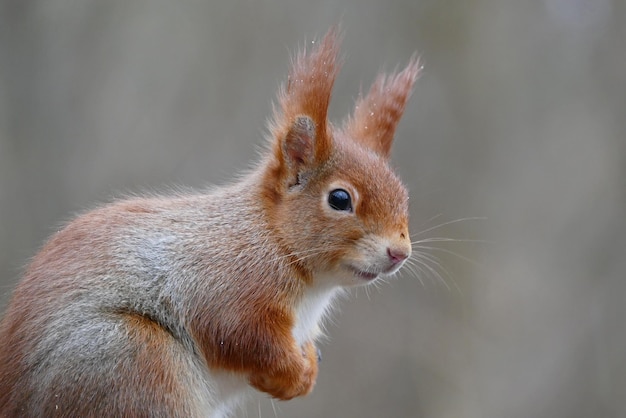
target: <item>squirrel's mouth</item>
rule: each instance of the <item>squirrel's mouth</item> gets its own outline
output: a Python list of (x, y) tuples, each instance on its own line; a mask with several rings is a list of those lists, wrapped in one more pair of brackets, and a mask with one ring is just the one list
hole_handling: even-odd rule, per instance
[(367, 281), (371, 281), (377, 278), (379, 274), (378, 273), (374, 273), (361, 270), (352, 266), (349, 266), (349, 268), (353, 273), (356, 276), (362, 279)]

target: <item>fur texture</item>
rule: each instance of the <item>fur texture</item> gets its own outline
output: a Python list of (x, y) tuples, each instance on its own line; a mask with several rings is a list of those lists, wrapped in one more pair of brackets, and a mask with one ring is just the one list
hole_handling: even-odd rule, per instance
[(310, 53), (302, 52), (294, 60), (287, 84), (280, 91), (271, 130), (270, 148), (256, 168), (236, 183), (204, 193), (122, 200), (82, 215), (52, 237), (33, 260), (15, 291), (0, 328), (0, 417), (90, 417), (113, 416), (180, 417), (226, 417), (252, 387), (284, 400), (310, 393), (318, 372), (316, 342), (321, 333), (320, 324), (334, 296), (345, 287), (370, 283), (378, 277), (395, 273), (411, 252), (408, 230), (408, 193), (387, 163), (394, 131), (419, 72), (418, 61), (412, 60), (403, 72), (379, 78), (342, 130), (334, 130), (326, 118), (337, 66), (339, 35), (333, 28)]

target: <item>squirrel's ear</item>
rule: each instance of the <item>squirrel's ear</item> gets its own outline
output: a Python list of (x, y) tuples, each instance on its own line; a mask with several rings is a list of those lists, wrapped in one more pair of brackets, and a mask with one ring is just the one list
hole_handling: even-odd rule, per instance
[(315, 125), (312, 119), (307, 116), (298, 116), (285, 137), (282, 148), (284, 158), (291, 171), (298, 174), (304, 167), (309, 167), (314, 163), (315, 155)]
[(389, 157), (392, 142), (396, 127), (404, 111), (407, 102), (413, 90), (413, 86), (419, 75), (422, 67), (415, 55), (403, 71), (390, 74), (391, 75), (380, 74), (376, 79), (367, 95), (357, 100), (353, 114), (344, 124), (343, 133), (351, 137), (356, 141), (366, 146), (385, 158)]
[(312, 43), (316, 46), (308, 53), (306, 49), (297, 54), (292, 64), (287, 83), (281, 87), (278, 96), (278, 105), (275, 109), (273, 121), (270, 126), (274, 140), (274, 150), (282, 155), (280, 160), (298, 164), (325, 161), (330, 155), (332, 143), (331, 128), (327, 120), (327, 113), (334, 81), (339, 69), (338, 54), (340, 39), (338, 27), (330, 29), (321, 41)]

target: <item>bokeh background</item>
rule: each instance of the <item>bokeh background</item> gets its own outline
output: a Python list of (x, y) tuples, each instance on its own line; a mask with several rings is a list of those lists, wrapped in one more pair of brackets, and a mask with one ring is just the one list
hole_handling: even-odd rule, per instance
[(279, 0), (213, 2), (197, 0), (1, 0), (0, 13), (0, 306), (3, 310), (23, 267), (47, 237), (74, 214), (126, 192), (165, 191), (181, 185), (199, 188), (225, 181), (255, 158), (277, 85), (285, 78), (291, 53), (341, 20), (345, 34), (343, 70), (337, 81), (330, 117), (338, 122), (349, 112), (360, 88), (367, 89), (378, 71), (405, 64), (416, 50), (426, 66), (397, 133), (393, 162), (412, 192), (412, 227), (414, 239), (453, 238), (452, 242), (426, 241), (419, 244), (432, 257), (418, 279), (407, 270), (397, 279), (367, 291), (360, 289), (342, 303), (329, 326), (318, 383), (312, 396), (290, 402), (272, 402), (260, 394), (240, 415), (254, 417), (626, 417), (626, 3), (622, 0), (325, 0), (314, 2)]

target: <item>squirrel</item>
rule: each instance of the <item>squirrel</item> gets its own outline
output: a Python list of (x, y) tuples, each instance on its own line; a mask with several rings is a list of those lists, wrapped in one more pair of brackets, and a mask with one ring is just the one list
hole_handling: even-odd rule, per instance
[(268, 146), (256, 165), (235, 182), (200, 193), (124, 198), (82, 214), (54, 234), (30, 263), (13, 294), (0, 326), (0, 417), (228, 417), (254, 388), (282, 401), (310, 393), (318, 373), (317, 341), (322, 334), (321, 324), (334, 298), (350, 287), (369, 284), (378, 278), (395, 274), (411, 255), (407, 189), (388, 164), (394, 132), (422, 67), (414, 56), (404, 70), (378, 76), (368, 93), (357, 98), (354, 111), (338, 129), (326, 119), (333, 84), (340, 67), (338, 53), (341, 35), (336, 27), (294, 57), (287, 81), (280, 89), (268, 135)]

